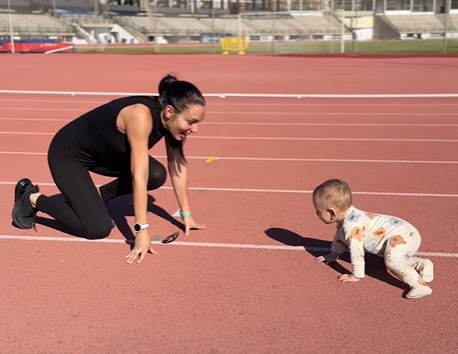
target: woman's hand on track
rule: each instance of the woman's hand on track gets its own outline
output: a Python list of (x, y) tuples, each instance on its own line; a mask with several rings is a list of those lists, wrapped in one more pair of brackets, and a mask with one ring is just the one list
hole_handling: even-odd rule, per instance
[(205, 229), (205, 225), (200, 224), (196, 224), (196, 223), (192, 217), (193, 216), (190, 216), (183, 219), (184, 227), (185, 225), (184, 233), (186, 236), (189, 235), (189, 231), (194, 230), (200, 230)]
[(200, 230), (205, 228), (205, 225), (200, 224), (196, 224), (191, 215), (190, 217), (183, 218), (183, 220), (185, 227), (185, 235), (189, 235), (190, 230)]
[(125, 258), (127, 258), (127, 263), (131, 264), (137, 259), (138, 259), (137, 263), (141, 263), (145, 257), (148, 252), (155, 254), (157, 253), (153, 248), (151, 244), (151, 238), (147, 229), (137, 234), (134, 247), (132, 250)]

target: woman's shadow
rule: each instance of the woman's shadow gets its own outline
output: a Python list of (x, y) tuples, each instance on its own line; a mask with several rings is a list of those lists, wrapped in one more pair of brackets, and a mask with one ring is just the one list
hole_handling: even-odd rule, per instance
[[(272, 239), (285, 245), (302, 247), (315, 258), (321, 255), (329, 254), (332, 242), (311, 238), (303, 237), (291, 231), (281, 228), (270, 228), (265, 231), (266, 235)], [(394, 277), (387, 273), (383, 258), (370, 254), (365, 254), (365, 260), (366, 264), (365, 271), (366, 275), (379, 280), (395, 287), (405, 290), (404, 296), (408, 290), (408, 286)], [(327, 265), (340, 274), (346, 274), (350, 272), (337, 261)], [(339, 259), (350, 264), (349, 252), (345, 252)]]
[[(109, 205), (109, 213), (117, 227), (126, 240), (126, 243), (131, 245), (133, 248), (135, 237), (131, 227), (128, 222), (126, 216), (134, 216), (132, 199), (132, 195), (125, 195), (112, 200)], [(183, 231), (185, 230), (184, 225), (171, 215), (167, 211), (156, 204), (155, 198), (148, 194), (148, 211), (164, 219)], [(47, 217), (37, 216), (36, 219), (36, 223), (59, 231), (74, 236), (79, 237), (66, 227), (66, 226), (55, 220)], [(61, 194), (51, 196), (51, 198), (55, 198), (65, 200)]]

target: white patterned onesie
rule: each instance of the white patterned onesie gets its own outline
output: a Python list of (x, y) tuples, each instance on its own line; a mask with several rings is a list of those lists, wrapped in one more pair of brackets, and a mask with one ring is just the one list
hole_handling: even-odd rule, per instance
[(432, 281), (433, 274), (423, 274), (423, 269), (427, 263), (433, 264), (428, 260), (413, 257), (421, 245), (421, 235), (415, 227), (402, 219), (391, 216), (371, 213), (360, 210), (352, 206), (342, 221), (336, 232), (332, 246), (332, 251), (342, 255), (347, 245), (350, 251), (353, 277), (364, 278), (365, 274), (365, 268), (364, 253), (366, 252), (384, 257), (386, 267), (397, 277), (411, 287), (428, 286), (426, 282)]

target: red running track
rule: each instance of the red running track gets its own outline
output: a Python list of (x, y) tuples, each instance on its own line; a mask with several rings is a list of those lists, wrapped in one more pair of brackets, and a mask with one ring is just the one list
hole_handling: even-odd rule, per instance
[[(457, 265), (458, 249), (452, 217), (458, 195), (456, 177), (458, 162), (456, 151), (458, 123), (455, 113), (458, 100), (276, 100), (267, 102), (263, 100), (210, 100), (207, 119), (187, 145), (191, 174), (190, 196), (196, 221), (207, 225), (207, 229), (184, 236), (171, 245), (156, 245), (157, 255), (149, 255), (143, 264), (126, 265), (124, 257), (130, 250), (124, 241), (133, 219), (131, 200), (127, 197), (113, 202), (111, 207), (117, 227), (106, 241), (88, 243), (68, 235), (43, 214), (37, 232), (19, 230), (11, 227), (10, 214), (14, 183), (24, 175), (33, 178), (47, 195), (57, 193), (46, 165), (46, 150), (53, 133), (76, 115), (103, 101), (99, 98), (32, 96), (0, 96), (0, 162), (3, 167), (0, 181), (1, 235), (3, 283), (0, 291), (2, 319), (0, 346), (8, 353), (51, 353), (74, 352), (97, 353), (129, 352), (150, 353), (381, 353), (456, 352), (458, 344), (454, 331), (458, 323), (450, 313), (455, 309), (453, 296), (458, 286), (454, 271)], [(333, 228), (318, 222), (311, 204), (310, 192), (317, 184), (332, 176), (348, 180), (355, 193), (355, 204), (364, 209), (398, 215), (414, 223), (424, 235), (421, 250), (435, 262), (436, 276), (431, 297), (416, 302), (401, 298), (404, 287), (385, 272), (382, 260), (368, 257), (367, 278), (359, 284), (339, 284), (336, 276), (350, 269), (349, 263), (343, 259), (335, 269), (314, 263), (315, 256), (330, 246)], [(177, 208), (169, 180), (164, 188), (151, 194), (152, 198), (150, 219), (155, 240), (176, 230), (178, 220), (171, 216)], [(309, 137), (323, 140), (255, 140), (260, 137)], [(159, 145), (152, 152), (163, 161), (164, 149)], [(210, 164), (203, 162), (209, 156), (221, 158)], [(372, 141), (377, 138), (401, 139), (397, 141)], [(96, 183), (104, 183), (106, 178), (94, 176)], [(401, 333), (402, 341), (396, 339), (393, 333)], [(239, 140), (233, 137), (252, 137)]]

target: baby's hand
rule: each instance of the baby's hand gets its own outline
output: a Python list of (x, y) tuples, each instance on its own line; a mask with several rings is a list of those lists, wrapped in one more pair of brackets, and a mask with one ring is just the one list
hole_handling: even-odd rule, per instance
[(328, 263), (332, 263), (336, 261), (337, 257), (337, 256), (331, 253), (331, 254), (326, 255), (324, 256), (320, 256), (315, 259), (317, 263), (318, 262), (324, 262), (328, 264)]
[(353, 276), (354, 275), (348, 274), (344, 274), (340, 276), (339, 275), (338, 280), (341, 282), (356, 282), (360, 281), (360, 279)]

